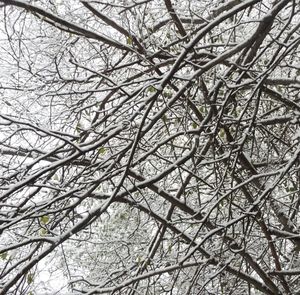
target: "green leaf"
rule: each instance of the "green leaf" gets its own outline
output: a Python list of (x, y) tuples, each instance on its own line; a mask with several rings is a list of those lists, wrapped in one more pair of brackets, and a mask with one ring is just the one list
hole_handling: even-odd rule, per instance
[(41, 223), (43, 224), (47, 224), (49, 221), (49, 216), (45, 215), (41, 217)]
[(98, 150), (98, 154), (103, 155), (106, 153), (106, 149), (104, 147), (100, 147)]
[(220, 207), (223, 207), (225, 202), (225, 199), (222, 199), (219, 203)]
[(199, 110), (201, 113), (206, 113), (206, 110), (205, 106), (201, 106), (200, 105)]
[(142, 257), (138, 255), (136, 261), (138, 264), (139, 265), (140, 265), (144, 262), (143, 261)]
[(127, 218), (127, 214), (125, 213), (121, 213), (120, 216), (121, 221), (122, 220), (126, 220)]
[(193, 121), (192, 126), (194, 129), (198, 128), (198, 125), (195, 121), (194, 123)]
[(44, 236), (47, 235), (48, 232), (47, 229), (43, 228), (40, 230), (40, 236)]
[(151, 85), (151, 86), (148, 87), (148, 91), (151, 93), (155, 92), (156, 90), (156, 88), (155, 87)]
[(27, 283), (29, 284), (33, 283), (34, 279), (34, 278), (33, 274), (29, 273), (27, 276)]
[(167, 91), (164, 91), (163, 94), (164, 97), (167, 98), (171, 98), (172, 97), (172, 93)]
[(127, 40), (126, 41), (128, 45), (132, 45), (133, 41), (131, 37), (127, 37)]
[(5, 260), (7, 259), (8, 255), (8, 253), (6, 252), (4, 252), (0, 254), (0, 259)]
[(237, 118), (239, 115), (239, 113), (237, 109), (235, 107), (232, 113), (235, 118)]
[(81, 132), (82, 128), (82, 126), (80, 122), (78, 122), (76, 126), (76, 130), (77, 132)]
[(295, 187), (290, 186), (292, 187), (286, 187), (286, 192), (294, 192), (298, 189)]
[(218, 134), (220, 138), (224, 139), (225, 135), (225, 130), (222, 128), (221, 128)]
[(164, 114), (161, 119), (162, 119), (162, 120), (165, 124), (167, 122), (167, 118), (166, 114)]

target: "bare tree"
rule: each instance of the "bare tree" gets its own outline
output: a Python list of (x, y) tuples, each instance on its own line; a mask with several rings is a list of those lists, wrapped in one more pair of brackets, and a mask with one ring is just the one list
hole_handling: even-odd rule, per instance
[(0, 201), (0, 294), (178, 294), (298, 294), (300, 282), (300, 235), (299, 228), (300, 182), (300, 103), (299, 0), (233, 0), (229, 1), (167, 0), (31, 0), (0, 0), (1, 20), (1, 52), (0, 171), (1, 194)]

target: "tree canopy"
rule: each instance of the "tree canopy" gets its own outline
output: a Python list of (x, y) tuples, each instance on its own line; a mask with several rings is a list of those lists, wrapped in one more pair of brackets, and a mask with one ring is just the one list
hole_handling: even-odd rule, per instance
[(300, 124), (300, 16), (300, 0), (74, 0), (0, 0), (0, 108), (0, 294), (125, 294), (129, 295), (154, 294), (298, 294), (300, 290)]

